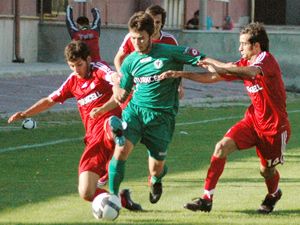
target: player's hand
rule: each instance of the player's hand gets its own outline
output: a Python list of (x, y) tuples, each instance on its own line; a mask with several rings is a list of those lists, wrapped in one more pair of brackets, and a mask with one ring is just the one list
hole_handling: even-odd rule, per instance
[(114, 85), (113, 88), (113, 93), (115, 101), (120, 105), (121, 104), (124, 102), (125, 102), (125, 101), (129, 95), (129, 93), (125, 92), (127, 91), (119, 87), (119, 85)]
[(221, 67), (218, 67), (214, 64), (204, 60), (201, 60), (197, 62), (197, 66), (198, 66), (202, 68), (206, 69), (210, 72), (214, 73), (218, 71), (216, 70)]
[(111, 79), (113, 84), (118, 84), (116, 85), (120, 84), (121, 75), (119, 73), (115, 72), (111, 74)]
[(9, 117), (8, 122), (9, 123), (11, 123), (18, 120), (24, 119), (25, 117), (23, 114), (23, 112), (16, 112), (16, 113)]
[(90, 113), (90, 117), (93, 119), (95, 119), (96, 118), (102, 114), (103, 114), (102, 107), (95, 107), (97, 108), (93, 108)]
[(95, 12), (99, 12), (100, 14), (100, 10), (98, 8), (94, 7), (92, 8), (91, 9), (91, 13)]
[(180, 71), (177, 71), (170, 70), (166, 71), (159, 75), (159, 80), (161, 80), (169, 78), (179, 78), (180, 76)]

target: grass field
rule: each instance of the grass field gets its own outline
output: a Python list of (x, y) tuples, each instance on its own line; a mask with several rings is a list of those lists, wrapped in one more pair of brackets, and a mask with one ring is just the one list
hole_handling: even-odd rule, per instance
[(215, 195), (213, 209), (210, 213), (192, 212), (183, 209), (183, 204), (200, 195), (202, 191), (203, 181), (215, 143), (220, 139), (230, 126), (242, 117), (246, 107), (198, 108), (181, 108), (177, 120), (176, 129), (172, 143), (169, 149), (168, 160), (169, 172), (163, 181), (164, 193), (160, 201), (154, 205), (150, 204), (148, 199), (147, 174), (147, 156), (145, 148), (141, 145), (137, 146), (127, 163), (126, 174), (122, 187), (129, 187), (135, 200), (141, 203), (145, 211), (138, 213), (131, 212), (124, 209), (117, 220), (113, 222), (95, 220), (92, 215), (90, 204), (80, 199), (77, 193), (77, 165), (84, 146), (82, 142), (83, 128), (76, 113), (45, 113), (37, 117), (38, 128), (33, 130), (20, 130), (20, 124), (6, 125), (6, 118), (2, 118), (0, 122), (1, 129), (0, 136), (0, 224), (28, 224), (38, 225), (59, 224), (78, 225), (101, 224), (131, 224), (156, 225), (167, 224), (178, 225), (201, 224), (247, 224), (252, 225), (257, 224), (300, 224), (300, 198), (299, 194), (300, 180), (299, 176), (300, 160), (300, 101), (296, 98), (288, 103), (289, 116), (292, 126), (292, 137), (288, 145), (285, 164), (278, 167), (281, 173), (281, 188), (284, 194), (272, 215), (259, 215), (255, 212), (267, 192), (262, 178), (259, 174), (259, 163), (254, 149), (242, 152), (237, 152), (231, 155), (216, 190)]

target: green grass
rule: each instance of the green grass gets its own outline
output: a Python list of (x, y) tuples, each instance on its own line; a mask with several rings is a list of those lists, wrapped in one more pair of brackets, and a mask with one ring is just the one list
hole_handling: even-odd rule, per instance
[[(147, 154), (144, 146), (138, 144), (127, 162), (125, 179), (121, 187), (129, 187), (132, 191), (132, 197), (142, 205), (146, 212), (138, 213), (122, 210), (119, 218), (115, 222), (98, 221), (92, 217), (90, 203), (81, 200), (77, 193), (77, 166), (84, 146), (82, 141), (77, 138), (83, 138), (84, 132), (77, 113), (45, 113), (37, 117), (38, 128), (33, 130), (26, 130), (20, 129), (20, 124), (6, 125), (6, 118), (0, 120), (1, 131), (0, 136), (0, 224), (44, 224), (79, 224), (134, 224), (153, 225), (170, 224), (174, 225), (205, 224), (300, 224), (300, 198), (298, 194), (300, 183), (299, 175), (300, 149), (300, 100), (295, 99), (288, 104), (289, 116), (292, 126), (292, 136), (287, 149), (285, 165), (278, 167), (281, 173), (281, 181), (280, 185), (283, 191), (283, 196), (273, 214), (265, 216), (257, 215), (255, 211), (266, 194), (266, 188), (262, 179), (259, 174), (259, 163), (254, 149), (246, 151), (233, 153), (229, 158), (226, 167), (217, 187), (215, 194), (213, 209), (210, 213), (192, 212), (183, 209), (182, 205), (193, 198), (202, 194), (203, 181), (215, 143), (221, 138), (228, 128), (243, 116), (246, 107), (198, 108), (181, 108), (177, 120), (177, 124), (172, 144), (169, 149), (167, 161), (169, 168), (169, 172), (164, 180), (164, 193), (160, 201), (154, 205), (150, 204), (148, 200), (147, 173)], [(50, 144), (58, 140), (65, 140), (59, 144)], [(24, 149), (12, 150), (20, 146), (28, 146)], [(33, 146), (45, 142), (45, 146)], [(215, 118), (226, 118), (220, 121)]]

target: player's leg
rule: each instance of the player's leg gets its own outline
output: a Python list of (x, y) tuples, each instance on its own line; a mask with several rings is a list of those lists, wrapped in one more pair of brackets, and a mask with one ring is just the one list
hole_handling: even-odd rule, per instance
[(87, 137), (90, 137), (86, 141), (86, 146), (81, 157), (79, 164), (78, 172), (79, 176), (78, 189), (80, 197), (88, 201), (92, 201), (97, 195), (103, 192), (106, 192), (106, 190), (97, 187), (97, 182), (100, 176), (104, 175), (106, 171), (105, 165), (107, 160), (111, 159), (111, 153), (106, 152), (105, 150), (101, 151), (98, 149), (103, 149), (103, 143), (96, 141), (101, 135), (98, 137), (91, 135)]
[(236, 143), (232, 139), (228, 137), (224, 137), (223, 139), (216, 144), (214, 152), (211, 158), (210, 164), (205, 181), (204, 188), (204, 193), (202, 197), (194, 200), (193, 202), (188, 203), (184, 205), (184, 208), (194, 211), (198, 210), (207, 212), (211, 211), (212, 207), (212, 203), (214, 191), (218, 181), (223, 172), (225, 165), (227, 156), (231, 153), (237, 150)]
[[(102, 139), (109, 153), (110, 149), (112, 153), (114, 148), (115, 148), (115, 144), (120, 145), (124, 145), (125, 141), (125, 137), (123, 135), (123, 124), (122, 120), (118, 117), (114, 115), (109, 117), (104, 121), (103, 129), (104, 133), (102, 137), (99, 139)], [(98, 181), (97, 186), (100, 188), (105, 185), (108, 181), (108, 172), (109, 162), (108, 160), (106, 167), (106, 172), (103, 176), (102, 175)]]
[(91, 201), (99, 194), (107, 191), (104, 189), (97, 188), (97, 182), (99, 178), (99, 176), (98, 174), (91, 171), (84, 171), (79, 174), (79, 181), (78, 190), (80, 197), (84, 199), (84, 200)]
[(150, 188), (150, 193), (149, 198), (150, 202), (154, 204), (154, 203), (158, 202), (162, 194), (162, 179), (167, 173), (167, 167), (165, 164), (165, 160), (157, 160), (154, 158), (150, 156), (149, 156), (148, 160), (149, 164), (149, 181), (148, 181)]
[(127, 123), (127, 128), (123, 131), (126, 138), (124, 146), (116, 145), (115, 147), (114, 154), (109, 164), (109, 188), (110, 192), (114, 194), (118, 194), (119, 192), (120, 185), (123, 179), (125, 172), (125, 165), (126, 161), (134, 146), (140, 138), (141, 132), (141, 125), (139, 121), (138, 114), (138, 108), (131, 104), (130, 103), (122, 113), (122, 120)]
[(109, 167), (109, 187), (110, 193), (117, 195), (118, 195), (119, 191), (120, 185), (123, 180), (125, 172), (125, 165), (126, 161), (134, 146), (130, 141), (126, 139), (124, 145), (122, 146), (117, 145), (115, 146), (115, 150), (112, 159), (110, 160)]
[[(99, 182), (108, 181), (108, 169), (109, 165), (115, 146), (119, 146), (123, 143), (125, 143), (125, 138), (123, 135), (123, 128), (122, 122), (118, 117), (114, 116), (111, 116), (105, 121), (104, 126), (104, 134), (102, 138), (104, 145), (103, 149), (107, 154), (105, 166), (106, 172), (98, 181), (98, 188), (99, 186)], [(140, 204), (134, 202), (131, 198), (129, 189), (123, 189), (119, 192), (120, 200), (121, 198), (122, 207), (132, 211), (137, 211), (142, 210), (142, 208)], [(116, 140), (123, 137), (124, 141), (120, 140)]]
[(290, 135), (290, 129), (274, 136), (264, 136), (259, 139), (257, 145), (256, 151), (261, 163), (260, 166), (260, 174), (264, 177), (265, 183), (267, 187), (268, 192), (259, 209), (258, 208), (258, 212), (263, 214), (267, 214), (272, 212), (276, 204), (280, 199), (282, 195), (282, 192), (279, 187), (280, 175), (279, 171), (275, 168), (279, 164), (284, 164), (284, 157), (283, 153), (285, 152), (286, 145), (289, 139)]
[(267, 214), (272, 212), (276, 203), (279, 201), (282, 195), (282, 192), (279, 186), (280, 175), (278, 170), (274, 167), (268, 168), (261, 165), (260, 170), (261, 175), (264, 177), (266, 186), (267, 186), (268, 192), (260, 207), (257, 211), (262, 214)]
[(227, 156), (233, 152), (239, 149), (246, 149), (254, 146), (256, 139), (255, 133), (254, 133), (250, 122), (249, 124), (246, 120), (242, 120), (231, 127), (222, 139), (216, 144), (214, 152), (211, 158), (210, 164), (205, 181), (204, 188), (204, 192), (201, 198), (197, 198), (192, 202), (185, 204), (184, 207), (190, 210), (195, 211), (199, 210), (202, 211), (207, 212), (211, 211), (214, 192), (219, 179), (223, 172), (225, 165)]
[(167, 167), (165, 163), (165, 160), (167, 156), (167, 151), (169, 143), (171, 142), (175, 127), (175, 117), (171, 114), (158, 112), (148, 111), (144, 110), (143, 113), (143, 119), (147, 125), (144, 129), (144, 134), (141, 141), (147, 147), (149, 156), (148, 159), (149, 175), (148, 182), (150, 189), (149, 199), (151, 203), (155, 203), (159, 201), (163, 191), (162, 179), (166, 175), (167, 171)]

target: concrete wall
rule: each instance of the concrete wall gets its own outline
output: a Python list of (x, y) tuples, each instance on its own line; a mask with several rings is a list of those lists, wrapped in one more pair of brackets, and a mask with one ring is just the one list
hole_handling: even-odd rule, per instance
[[(38, 20), (34, 19), (23, 19), (20, 23), (20, 57), (25, 59), (25, 62), (36, 62), (38, 54)], [(13, 18), (8, 17), (0, 20), (0, 32), (1, 30), (0, 47), (1, 51), (0, 56), (0, 62), (3, 63), (11, 62), (15, 58), (14, 45), (14, 27)]]
[(0, 44), (1, 53), (0, 54), (0, 62), (6, 63), (7, 62), (11, 62), (13, 58), (13, 49), (14, 43), (13, 45), (14, 40), (13, 33), (13, 20), (8, 18), (9, 19), (6, 19), (0, 20), (0, 29), (1, 33)]
[[(217, 59), (227, 61), (235, 61), (239, 59), (240, 55), (238, 51), (238, 42), (239, 34), (238, 30), (232, 31), (202, 31), (180, 30), (167, 30), (171, 33), (173, 33), (181, 45), (185, 45), (197, 48), (208, 56)], [(277, 59), (282, 69), (285, 81), (288, 86), (295, 85), (300, 89), (300, 63), (300, 52), (298, 46), (300, 46), (300, 31), (277, 30), (273, 31), (267, 29), (270, 40), (270, 51)], [(39, 26), (38, 60), (42, 62), (64, 62), (63, 50), (65, 46), (70, 40), (65, 27), (64, 24), (45, 24)], [(122, 27), (108, 27), (102, 28), (101, 35), (101, 41), (100, 46), (102, 58), (112, 65), (113, 59), (127, 31), (126, 25)], [(190, 67), (185, 67), (189, 70), (195, 70)]]
[(300, 25), (300, 1), (298, 0), (287, 0), (286, 11), (286, 23), (290, 25)]

